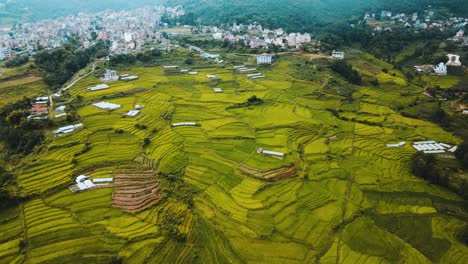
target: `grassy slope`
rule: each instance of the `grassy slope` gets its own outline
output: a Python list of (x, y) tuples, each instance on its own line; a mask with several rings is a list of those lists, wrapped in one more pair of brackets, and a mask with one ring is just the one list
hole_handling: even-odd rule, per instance
[(30, 69), (30, 63), (22, 66), (14, 68), (0, 68), (0, 108), (8, 104), (13, 103), (25, 97), (33, 97), (38, 96), (45, 95), (49, 94), (48, 87), (42, 80), (42, 79), (35, 69)]
[[(0, 262), (16, 262), (25, 258), (31, 263), (50, 263), (58, 260), (75, 263), (107, 261), (119, 255), (130, 263), (159, 262), (185, 263), (195, 261), (217, 263), (313, 263), (399, 262), (426, 263), (433, 262), (462, 263), (467, 261), (467, 249), (454, 238), (454, 233), (466, 223), (437, 212), (433, 205), (434, 199), (457, 205), (460, 201), (459, 197), (441, 188), (427, 184), (411, 175), (408, 161), (414, 150), (408, 145), (399, 149), (387, 149), (385, 143), (423, 139), (432, 139), (449, 143), (459, 143), (459, 139), (428, 122), (403, 117), (391, 109), (395, 101), (409, 102), (421, 93), (421, 89), (404, 83), (401, 74), (383, 62), (366, 54), (350, 51), (350, 60), (360, 72), (379, 77), (380, 86), (358, 86), (352, 102), (339, 95), (347, 84), (328, 70), (312, 73), (316, 80), (307, 81), (296, 78), (304, 68), (303, 59), (295, 56), (283, 56), (273, 67), (261, 69), (268, 78), (253, 81), (228, 69), (218, 68), (197, 69), (200, 75), (164, 76), (161, 67), (144, 68), (134, 67), (120, 73), (140, 74), (138, 81), (110, 83), (111, 89), (86, 93), (85, 88), (100, 82), (93, 76), (86, 78), (70, 91), (71, 96), (82, 95), (86, 104), (78, 110), (86, 129), (77, 133), (54, 139), (50, 149), (34, 157), (35, 162), (16, 171), (23, 194), (35, 194), (37, 198), (5, 214), (0, 222)], [(170, 174), (182, 173), (184, 182), (195, 190), (193, 209), (173, 197), (137, 215), (125, 213), (111, 207), (111, 189), (103, 189), (77, 194), (70, 193), (66, 188), (78, 173), (99, 177), (111, 176), (114, 171), (132, 164), (141, 153), (157, 161), (159, 171)], [(294, 164), (298, 170), (298, 177), (273, 183), (265, 182), (239, 172), (240, 163), (263, 170)], [(261, 97), (266, 103), (255, 107), (226, 110), (226, 106), (242, 102), (253, 95)], [(96, 109), (88, 104), (102, 99), (123, 105), (121, 109), (110, 112)], [(180, 243), (168, 237), (164, 228), (169, 225), (187, 236), (188, 243)], [(255, 153), (258, 147), (285, 152), (287, 158), (280, 160)], [(136, 103), (145, 106), (140, 115), (134, 118), (122, 118), (122, 114), (131, 109)], [(170, 122), (196, 121), (202, 126), (170, 128)], [(222, 78), (218, 84), (206, 79), (205, 74), (214, 74)], [(394, 71), (396, 76), (382, 75), (382, 67)], [(212, 87), (223, 87), (223, 94), (213, 94)], [(152, 139), (150, 146), (142, 147), (144, 137)], [(89, 143), (90, 150), (79, 155), (85, 143)], [(341, 110), (337, 118), (327, 108)], [(344, 121), (341, 116), (354, 117), (357, 121)], [(337, 140), (327, 143), (327, 138), (337, 134)], [(137, 129), (134, 124), (145, 124), (147, 129)], [(124, 134), (115, 134), (114, 129), (122, 129)]]

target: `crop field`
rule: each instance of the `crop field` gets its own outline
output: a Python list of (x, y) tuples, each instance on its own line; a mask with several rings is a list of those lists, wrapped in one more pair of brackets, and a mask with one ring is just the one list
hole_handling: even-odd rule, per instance
[[(299, 58), (285, 55), (273, 66), (259, 69), (267, 78), (252, 80), (228, 66), (196, 69), (199, 75), (165, 75), (161, 67), (132, 67), (118, 73), (139, 74), (139, 79), (131, 82), (111, 81), (109, 89), (91, 92), (86, 89), (102, 82), (90, 75), (69, 90), (71, 97), (81, 96), (84, 104), (77, 110), (84, 130), (57, 137), (49, 136), (49, 147), (15, 170), (20, 193), (28, 200), (0, 216), (0, 263), (107, 263), (118, 260), (133, 263), (468, 263), (468, 249), (455, 235), (467, 222), (443, 213), (434, 205), (435, 201), (460, 208), (461, 198), (445, 189), (429, 184), (411, 174), (410, 157), (415, 152), (410, 143), (417, 140), (434, 140), (456, 145), (462, 140), (429, 122), (401, 116), (393, 106), (394, 101), (412, 102), (423, 90), (408, 83), (403, 74), (388, 64), (366, 54), (351, 52), (350, 62), (361, 73), (378, 79), (379, 85), (356, 86), (352, 100), (340, 95), (342, 78), (327, 70), (321, 73), (324, 78), (337, 78), (336, 87), (324, 86), (320, 80), (309, 81), (297, 78), (290, 71)], [(73, 193), (67, 189), (81, 173), (96, 178), (115, 178), (112, 186)], [(104, 101), (121, 105), (120, 109), (109, 111), (96, 108), (91, 104)], [(259, 148), (285, 154), (282, 158), (256, 152)], [(134, 118), (124, 115), (136, 105), (144, 106)], [(254, 94), (264, 102), (257, 105), (243, 105)], [(402, 148), (388, 148), (385, 144), (409, 142)], [(171, 126), (180, 122), (195, 122), (196, 126)], [(207, 79), (207, 74), (219, 76), (217, 81)], [(213, 93), (215, 87), (223, 88), (223, 93)]]
[(48, 93), (48, 89), (47, 85), (43, 82), (41, 77), (35, 72), (29, 68), (29, 64), (27, 64), (22, 66), (14, 68), (0, 68), (0, 108), (8, 104), (16, 102), (26, 96), (32, 98), (45, 95)]

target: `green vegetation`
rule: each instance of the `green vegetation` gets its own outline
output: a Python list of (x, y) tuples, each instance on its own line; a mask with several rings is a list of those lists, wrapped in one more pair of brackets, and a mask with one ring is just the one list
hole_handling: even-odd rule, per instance
[(25, 154), (29, 153), (34, 149), (36, 145), (40, 144), (45, 138), (41, 130), (49, 126), (48, 122), (45, 122), (33, 120), (29, 120), (26, 118), (30, 115), (29, 110), (31, 106), (31, 100), (27, 98), (12, 105), (9, 105), (0, 110), (0, 141), (5, 144), (5, 148), (10, 152), (6, 155), (15, 154)]
[(25, 55), (19, 55), (5, 62), (5, 66), (9, 68), (20, 66), (25, 64), (29, 62), (29, 57)]
[[(55, 121), (52, 128), (42, 127), (44, 147), (5, 164), (9, 171), (0, 173), (1, 187), (18, 202), (2, 210), (0, 216), (0, 262), (57, 263), (199, 263), (381, 263), (463, 263), (468, 261), (464, 237), (466, 225), (466, 203), (463, 198), (447, 189), (427, 182), (413, 175), (412, 157), (415, 151), (409, 142), (426, 139), (460, 146), (462, 138), (430, 121), (401, 115), (419, 105), (430, 105), (444, 110), (451, 120), (452, 114), (446, 105), (421, 96), (424, 89), (410, 82), (401, 70), (369, 54), (353, 50), (348, 51), (345, 72), (360, 76), (360, 85), (353, 84), (328, 66), (334, 62), (327, 58), (312, 59), (305, 53), (282, 54), (272, 66), (259, 68), (266, 78), (252, 80), (232, 69), (234, 63), (223, 66), (195, 57), (182, 49), (153, 55), (149, 61), (136, 59), (133, 65), (126, 58), (113, 62), (119, 74), (134, 74), (139, 76), (138, 80), (110, 82), (110, 89), (91, 92), (86, 88), (101, 82), (93, 73), (82, 79), (65, 93), (60, 103), (67, 106), (69, 120)], [(431, 170), (449, 173), (448, 185), (464, 183), (451, 179), (455, 174), (462, 180), (464, 171), (457, 159), (418, 155), (417, 174), (433, 176)], [(149, 206), (139, 204), (141, 210), (120, 210), (129, 204), (119, 204), (116, 195), (152, 185), (157, 192), (143, 193), (151, 198)], [(115, 186), (74, 193), (67, 189), (81, 173), (96, 178), (113, 177)], [(23, 107), (19, 104), (5, 107), (1, 116), (10, 129), (22, 128)], [(191, 66), (199, 75), (166, 75), (160, 65), (182, 64), (189, 58), (193, 59)], [(75, 123), (84, 123), (83, 130), (54, 137), (50, 131), (54, 128)], [(102, 100), (121, 105), (120, 109), (109, 111), (96, 108), (91, 104)], [(231, 53), (222, 55), (241, 63), (252, 63), (252, 58)], [(283, 159), (256, 152), (259, 148), (284, 153)], [(123, 116), (137, 105), (144, 106), (136, 117)], [(386, 144), (405, 140), (408, 144), (400, 148), (388, 148)], [(180, 122), (195, 122), (197, 126), (171, 126)], [(219, 76), (217, 82), (206, 78), (208, 74)], [(221, 87), (224, 93), (213, 93), (213, 87)], [(10, 147), (6, 142), (1, 145), (2, 153)]]
[(253, 97), (248, 98), (246, 102), (242, 103), (239, 103), (232, 106), (228, 107), (229, 109), (236, 108), (247, 107), (259, 105), (263, 104), (263, 100), (255, 95), (251, 96)]
[(468, 142), (466, 141), (464, 141), (458, 148), (455, 154), (455, 155), (465, 168), (468, 168)]
[(347, 80), (351, 83), (358, 85), (361, 84), (362, 80), (357, 71), (352, 69), (352, 66), (348, 64), (345, 62), (340, 61), (336, 61), (331, 65), (331, 69), (341, 75)]
[(18, 67), (8, 68), (0, 68), (0, 109), (6, 105), (15, 103), (25, 97), (32, 98), (43, 96), (49, 92), (48, 86), (44, 82), (41, 77), (41, 74), (33, 64), (29, 64), (29, 63)]
[(90, 48), (86, 49), (80, 49), (72, 44), (68, 43), (62, 47), (50, 50), (45, 50), (38, 52), (35, 56), (35, 63), (43, 72), (44, 81), (53, 88), (57, 88), (67, 82), (73, 75), (86, 66), (90, 62), (92, 58), (105, 56), (107, 52), (108, 43), (100, 42)]

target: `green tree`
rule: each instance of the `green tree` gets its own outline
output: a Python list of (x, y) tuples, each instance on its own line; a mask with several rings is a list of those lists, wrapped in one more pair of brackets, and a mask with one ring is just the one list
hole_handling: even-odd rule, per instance
[(463, 167), (468, 168), (468, 141), (464, 141), (461, 145), (459, 145), (457, 150), (455, 153), (456, 158), (460, 161)]

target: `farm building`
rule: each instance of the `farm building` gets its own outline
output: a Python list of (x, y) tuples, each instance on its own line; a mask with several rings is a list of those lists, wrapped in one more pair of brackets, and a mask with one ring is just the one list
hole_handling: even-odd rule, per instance
[(213, 91), (216, 93), (221, 93), (224, 91), (220, 88), (213, 88)]
[(66, 108), (66, 106), (60, 106), (58, 107), (57, 107), (53, 110), (57, 112), (60, 111), (64, 111)]
[(49, 99), (49, 97), (47, 96), (41, 96), (43, 97), (38, 97), (37, 96), (36, 101), (48, 101)]
[(129, 75), (131, 76), (126, 76), (121, 78), (121, 80), (128, 81), (130, 81), (138, 79), (139, 77), (135, 75)]
[(127, 114), (126, 112), (126, 116), (133, 117), (134, 117), (140, 113), (140, 110), (130, 110)]
[(189, 126), (197, 126), (199, 125), (195, 122), (183, 122), (179, 123), (174, 123), (173, 122), (172, 127)]
[(188, 72), (189, 75), (198, 75), (198, 72)]
[(266, 77), (262, 74), (260, 73), (257, 73), (253, 74), (248, 74), (247, 77), (251, 79), (265, 78)]
[(273, 56), (268, 54), (263, 54), (256, 57), (257, 64), (262, 65), (260, 64), (264, 64), (271, 65), (273, 61)]
[(450, 152), (454, 153), (458, 150), (458, 146), (455, 146), (449, 149), (447, 150)]
[(221, 57), (219, 56), (221, 55), (217, 54), (204, 53), (200, 55), (204, 58), (215, 59)]
[(238, 68), (240, 69), (236, 69), (241, 73), (246, 73), (258, 71), (257, 70), (256, 68)]
[(115, 110), (121, 108), (121, 105), (111, 103), (107, 102), (99, 102), (92, 105), (94, 106), (101, 109), (106, 110)]
[(407, 142), (402, 141), (402, 142), (395, 144), (387, 144), (387, 147), (394, 148), (396, 148), (404, 146), (406, 143)]
[(332, 52), (332, 57), (335, 58), (339, 59), (341, 60), (345, 58), (345, 53), (343, 52), (338, 52), (334, 50)]
[(434, 141), (421, 141), (419, 142), (413, 142), (413, 148), (417, 150), (417, 151), (421, 151), (427, 154), (441, 154), (446, 152), (447, 151), (451, 152), (455, 152), (457, 148), (456, 146), (454, 147), (448, 144), (442, 143), (438, 143)]
[(207, 78), (214, 80), (219, 79), (217, 76), (213, 75), (206, 75)]
[(101, 84), (91, 87), (87, 88), (88, 91), (97, 91), (101, 90), (108, 89), (110, 86), (106, 84)]
[(83, 127), (83, 125), (84, 124), (80, 123), (79, 124), (62, 127), (58, 129), (53, 132), (55, 134), (63, 134), (70, 133)]
[(96, 178), (91, 181), (94, 183), (109, 183), (113, 182), (113, 178)]
[(182, 73), (180, 71), (180, 67), (177, 65), (173, 65), (169, 66), (165, 66), (163, 67), (165, 75), (166, 74), (178, 74)]
[(250, 78), (253, 79), (265, 78), (265, 76), (263, 75), (259, 75), (261, 76), (257, 76)]
[(66, 113), (60, 113), (62, 114), (58, 114), (53, 117), (57, 118), (55, 119), (63, 117), (67, 115)]
[(264, 148), (259, 148), (257, 151), (257, 153), (262, 154), (268, 155), (281, 158), (284, 158), (285, 154), (280, 152), (270, 151), (262, 149)]
[(84, 175), (81, 175), (76, 178), (76, 186), (78, 187), (79, 191), (82, 191), (90, 189), (96, 187), (96, 185), (90, 180), (88, 179), (90, 178)]

